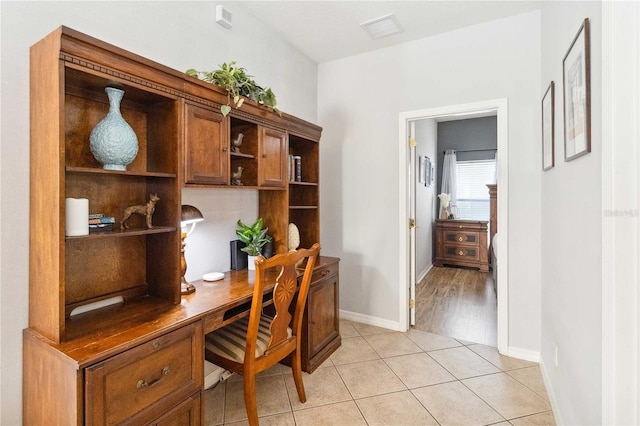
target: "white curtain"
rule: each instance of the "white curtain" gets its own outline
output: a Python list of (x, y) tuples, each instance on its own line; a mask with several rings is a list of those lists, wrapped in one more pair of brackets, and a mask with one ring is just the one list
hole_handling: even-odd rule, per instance
[(443, 167), (441, 187), (441, 193), (446, 193), (450, 194), (450, 205), (455, 205), (456, 203), (456, 164), (457, 159), (455, 150), (446, 150), (443, 163)]

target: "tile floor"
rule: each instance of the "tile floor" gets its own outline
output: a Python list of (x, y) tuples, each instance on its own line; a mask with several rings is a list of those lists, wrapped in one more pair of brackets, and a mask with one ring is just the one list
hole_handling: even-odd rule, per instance
[[(341, 320), (342, 346), (311, 375), (305, 373), (303, 378), (307, 397), (305, 405), (299, 402), (289, 367), (277, 365), (262, 373), (257, 380), (257, 399), (261, 425), (516, 425), (555, 425), (554, 420), (539, 368), (537, 364), (500, 355), (495, 348), (415, 330), (403, 333), (348, 321)], [(240, 376), (235, 375), (205, 393), (205, 425), (247, 425), (243, 396), (243, 384)]]

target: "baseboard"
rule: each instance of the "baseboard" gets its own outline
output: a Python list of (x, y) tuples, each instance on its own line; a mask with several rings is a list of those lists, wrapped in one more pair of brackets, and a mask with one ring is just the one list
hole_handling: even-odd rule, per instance
[(354, 312), (344, 310), (340, 310), (340, 318), (347, 320), (361, 323), (388, 329), (396, 331), (406, 331), (400, 329), (400, 325), (399, 322), (376, 317)]
[(517, 348), (509, 346), (505, 355), (511, 357), (528, 361), (538, 363), (540, 359), (540, 353), (536, 351), (526, 350), (528, 349)]
[(428, 267), (421, 273), (417, 276), (416, 281), (416, 285), (420, 283), (424, 279), (427, 274), (433, 267), (433, 263), (430, 263)]
[(539, 363), (540, 370), (548, 397), (552, 410), (554, 417), (556, 425), (563, 425), (565, 424), (562, 418), (554, 391), (553, 387), (551, 386), (550, 382), (545, 365), (544, 361), (541, 359)]

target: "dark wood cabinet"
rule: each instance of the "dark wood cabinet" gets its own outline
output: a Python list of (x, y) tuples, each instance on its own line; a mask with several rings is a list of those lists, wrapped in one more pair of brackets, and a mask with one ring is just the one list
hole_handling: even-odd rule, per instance
[[(172, 424), (173, 419), (193, 419), (194, 423), (178, 423), (198, 425), (202, 416), (201, 396), (204, 381), (203, 364), (204, 355), (202, 321), (197, 319), (175, 330), (169, 327), (177, 321), (170, 313), (180, 309), (180, 305), (164, 305), (165, 318), (160, 319), (158, 308), (144, 302), (104, 312), (98, 319), (94, 314), (82, 318), (99, 329), (94, 333), (56, 345), (32, 329), (25, 329), (23, 335), (23, 358), (24, 362), (23, 385), (23, 424), (95, 425), (132, 424)], [(150, 319), (155, 317), (169, 331), (155, 330)], [(126, 321), (127, 314), (135, 312), (138, 316), (138, 322)]]
[(465, 220), (443, 220), (437, 219), (435, 231), (436, 235), (436, 256), (434, 266), (440, 266), (449, 265), (458, 266), (477, 267), (483, 272), (489, 272), (488, 263), (487, 221)]
[(109, 425), (127, 423), (147, 424), (160, 417), (171, 407), (185, 400), (195, 393), (199, 395), (203, 385), (203, 350), (202, 327), (200, 322), (161, 336), (148, 342), (102, 361), (85, 369), (85, 404), (87, 425)]
[(212, 110), (185, 103), (185, 116), (184, 179), (186, 184), (225, 185), (229, 185), (229, 157), (228, 153), (229, 147), (228, 122), (221, 114)]
[[(311, 373), (316, 369), (341, 345), (341, 338), (339, 328), (339, 258), (320, 256), (315, 266), (311, 281), (302, 325), (301, 354), (302, 370)], [(285, 358), (282, 363), (290, 366), (290, 358)], [(267, 307), (268, 311), (272, 316), (275, 312), (272, 307)], [(293, 313), (295, 306), (291, 306), (291, 313)]]
[(302, 342), (302, 362), (304, 371), (311, 373), (335, 351), (341, 344), (339, 329), (339, 258), (322, 258), (322, 262), (314, 271), (308, 297), (304, 323), (305, 331)]

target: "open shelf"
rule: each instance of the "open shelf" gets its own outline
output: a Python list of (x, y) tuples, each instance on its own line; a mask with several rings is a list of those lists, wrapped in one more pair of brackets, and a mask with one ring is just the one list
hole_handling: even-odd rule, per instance
[[(148, 64), (137, 64), (131, 68), (117, 70), (125, 64), (113, 52), (85, 50), (82, 60), (72, 59), (73, 53), (58, 51), (66, 41), (58, 43), (39, 43), (32, 51), (32, 83), (30, 99), (32, 123), (31, 130), (31, 181), (38, 184), (31, 187), (30, 326), (55, 342), (68, 341), (66, 330), (68, 309), (116, 295), (128, 298), (154, 296), (174, 305), (180, 302), (180, 161), (179, 151), (182, 139), (182, 104), (177, 91), (150, 79)], [(133, 130), (138, 142), (138, 153), (124, 171), (105, 170), (91, 153), (90, 136), (96, 125), (106, 117), (110, 109), (106, 87), (115, 87), (125, 92), (120, 105), (121, 115)], [(102, 214), (116, 219), (113, 230), (92, 232), (85, 236), (66, 237), (65, 218), (67, 214), (65, 198), (83, 198), (89, 201), (89, 214)], [(129, 229), (120, 230), (120, 222), (127, 207), (147, 204), (152, 193), (159, 197), (152, 219), (153, 228), (147, 230), (144, 215), (134, 214), (127, 222)], [(48, 75), (53, 78), (43, 80), (38, 74)]]
[(122, 230), (116, 227), (111, 231), (102, 231), (94, 232), (84, 236), (68, 236), (64, 238), (67, 240), (85, 239), (106, 238), (111, 238), (126, 237), (155, 234), (164, 233), (168, 233), (177, 231), (177, 227), (171, 227), (155, 226), (150, 229), (126, 229)]
[[(241, 188), (246, 187), (253, 188), (258, 186), (258, 125), (235, 117), (230, 117), (230, 137), (229, 142), (230, 148), (230, 182), (233, 187)], [(243, 185), (236, 185), (234, 181), (234, 174), (238, 173), (240, 166), (242, 170), (239, 182)], [(240, 138), (242, 134), (242, 140), (240, 146), (235, 146), (235, 142)]]
[(237, 152), (230, 152), (230, 156), (232, 157), (236, 157), (250, 159), (255, 159), (255, 156), (250, 154), (245, 154)]
[(110, 174), (128, 176), (150, 177), (167, 178), (175, 178), (178, 176), (174, 173), (148, 172), (127, 171), (123, 171), (107, 170), (101, 168), (83, 167), (78, 167), (68, 166), (65, 168), (67, 173), (88, 174)]

